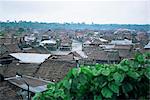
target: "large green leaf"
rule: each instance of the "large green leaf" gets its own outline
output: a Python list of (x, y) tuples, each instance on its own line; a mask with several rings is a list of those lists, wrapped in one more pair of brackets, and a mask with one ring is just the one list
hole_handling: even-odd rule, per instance
[(109, 66), (111, 67), (109, 68), (111, 72), (115, 72), (116, 70), (116, 65), (111, 65), (113, 66)]
[(80, 74), (81, 70), (80, 68), (74, 68), (73, 70), (72, 68), (72, 73), (74, 77), (76, 77)]
[(137, 54), (139, 55), (136, 55), (135, 61), (136, 60), (140, 63), (144, 63), (145, 59), (143, 55), (141, 54)]
[(140, 76), (137, 72), (133, 71), (130, 71), (126, 74), (129, 76), (134, 79), (138, 79)]
[(101, 64), (96, 64), (95, 67), (98, 71), (99, 70), (104, 66)]
[(117, 72), (113, 74), (113, 79), (117, 82), (122, 82), (124, 79), (124, 75)]
[(101, 70), (99, 70), (93, 69), (92, 72), (94, 76), (97, 76), (101, 74)]
[(105, 68), (107, 69), (103, 69), (101, 73), (103, 74), (101, 75), (108, 76), (109, 75), (111, 71), (110, 70), (109, 68)]
[(87, 78), (92, 78), (93, 74), (91, 70), (87, 67), (82, 67), (81, 70), (81, 72), (87, 75), (89, 77)]
[(115, 93), (119, 93), (119, 86), (114, 82), (112, 82), (108, 84), (108, 87)]
[(102, 96), (100, 94), (99, 96), (95, 95), (94, 98), (94, 100), (102, 100)]
[(113, 94), (113, 92), (107, 87), (103, 87), (105, 88), (102, 88), (101, 92), (104, 97), (107, 98), (111, 98)]
[(108, 82), (109, 81), (115, 80), (113, 78), (113, 74), (110, 74), (107, 78)]
[(150, 67), (148, 67), (144, 70), (146, 70), (144, 74), (150, 81)]
[(71, 83), (67, 80), (64, 80), (63, 82), (63, 86), (68, 89), (72, 88), (71, 87)]
[(64, 90), (62, 89), (57, 89), (54, 94), (55, 99), (56, 98), (60, 97), (64, 98), (65, 97)]
[(82, 72), (86, 74), (92, 74), (92, 70), (91, 72), (90, 68), (86, 67), (82, 67), (81, 69), (81, 73)]
[(79, 80), (82, 85), (85, 85), (86, 84), (88, 79), (86, 75), (84, 74), (82, 74), (79, 76)]
[(129, 69), (130, 68), (126, 65), (120, 65), (119, 63), (118, 68), (121, 69), (123, 71), (127, 72)]
[(122, 65), (129, 65), (130, 64), (128, 59), (124, 59), (119, 63)]
[(55, 83), (49, 83), (47, 86), (48, 89), (52, 89), (55, 88)]
[(124, 83), (122, 86), (123, 93), (127, 96), (125, 97), (128, 97), (128, 92), (129, 92), (133, 90), (133, 86), (129, 83)]

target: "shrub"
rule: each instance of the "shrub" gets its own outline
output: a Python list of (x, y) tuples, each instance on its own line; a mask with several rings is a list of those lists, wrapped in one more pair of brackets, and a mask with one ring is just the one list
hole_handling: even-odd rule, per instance
[(74, 68), (70, 71), (69, 72), (63, 80), (58, 83), (52, 84), (48, 84), (47, 86), (48, 90), (42, 93), (37, 93), (33, 98), (33, 100), (84, 100), (91, 100), (112, 99), (148, 99), (149, 90), (150, 74), (150, 62), (148, 58), (149, 58), (149, 53), (146, 54), (140, 54), (136, 55), (134, 60), (130, 60), (126, 59), (122, 60), (119, 64), (109, 64), (111, 65), (105, 64), (96, 64), (93, 66), (80, 66), (80, 68)]

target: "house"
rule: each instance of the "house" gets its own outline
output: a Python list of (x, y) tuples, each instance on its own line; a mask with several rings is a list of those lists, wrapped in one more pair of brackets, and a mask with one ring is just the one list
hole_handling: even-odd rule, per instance
[(73, 55), (69, 53), (71, 53), (71, 51), (62, 51), (58, 50), (56, 51), (51, 51), (51, 53), (52, 57), (50, 58), (57, 60), (62, 61), (60, 60), (65, 61), (72, 61), (73, 59)]
[(93, 38), (90, 45), (98, 46), (104, 43), (99, 39), (94, 38), (94, 40)]
[(32, 47), (29, 49), (23, 49), (23, 53), (35, 53), (46, 54), (50, 54), (50, 51), (46, 48), (42, 46), (35, 46), (37, 47)]
[(150, 52), (150, 40), (148, 44), (144, 46), (144, 51), (146, 52)]
[(45, 40), (41, 41), (39, 45), (44, 47), (48, 49), (50, 51), (55, 51), (57, 48), (57, 44), (56, 40), (52, 39), (48, 40)]
[[(47, 90), (47, 84), (51, 83), (52, 85), (53, 83), (53, 82), (42, 80), (44, 79), (39, 79), (34, 77), (23, 75), (20, 76), (22, 77), (13, 77), (5, 78), (5, 81), (2, 83), (6, 82), (5, 83), (7, 82), (6, 86), (7, 85), (10, 87), (8, 88), (8, 87), (4, 89), (12, 89), (10, 90), (14, 92), (13, 94), (11, 93), (10, 93), (12, 97), (11, 99), (13, 99), (26, 100), (30, 98), (31, 99), (35, 94), (36, 93), (43, 92)], [(2, 97), (3, 99), (5, 98), (3, 97)], [(9, 95), (8, 97), (10, 97)]]
[(4, 58), (9, 57), (8, 61), (9, 59), (13, 60), (10, 62), (12, 63), (6, 66), (8, 67), (3, 66), (5, 67), (0, 67), (0, 73), (7, 77), (9, 77), (14, 76), (16, 72), (19, 72), (23, 74), (32, 76), (35, 71), (36, 73), (36, 70), (41, 64), (45, 62), (45, 60), (49, 58), (50, 57), (52, 56), (49, 54), (45, 54), (29, 53), (10, 53), (9, 56), (7, 56)]
[(9, 53), (9, 49), (5, 46), (7, 45), (1, 44), (0, 47), (0, 53), (1, 57), (5, 55), (8, 55)]
[(17, 93), (20, 89), (18, 87), (11, 84), (6, 81), (1, 81), (0, 84), (0, 100), (18, 100), (16, 99), (22, 100), (22, 97), (17, 94)]
[(90, 45), (88, 46), (84, 46), (83, 48), (83, 52), (88, 53), (92, 51), (98, 51), (103, 50), (103, 47), (99, 46), (96, 46)]
[(17, 44), (18, 42), (17, 38), (16, 38), (12, 36), (13, 37), (0, 37), (0, 44), (7, 44), (5, 45), (10, 44)]
[(148, 33), (144, 32), (138, 32), (135, 38), (136, 38), (136, 39), (143, 47), (149, 42), (149, 38)]
[(131, 41), (132, 37), (132, 33), (135, 32), (133, 30), (125, 29), (118, 29), (114, 32), (113, 36), (114, 34), (114, 39), (130, 39)]
[(63, 79), (69, 71), (70, 70), (76, 66), (76, 63), (74, 62), (67, 61), (61, 60), (57, 60), (49, 58), (50, 59), (48, 59), (43, 63), (41, 65), (35, 73), (34, 75), (35, 77), (39, 77), (46, 80), (52, 81), (52, 80), (56, 82), (57, 82)]
[(117, 50), (118, 50), (119, 54), (119, 56), (121, 59), (128, 58), (133, 58), (134, 53), (132, 52), (134, 52), (133, 49), (132, 45), (114, 45), (116, 46), (112, 49)]
[(74, 60), (79, 59), (84, 59), (89, 57), (85, 54), (85, 52), (81, 50), (76, 50), (78, 51), (74, 51), (69, 54), (73, 54), (74, 58)]
[(9, 55), (11, 53), (21, 52), (20, 47), (19, 49), (18, 44), (0, 44), (0, 53), (1, 57)]
[(108, 44), (119, 45), (132, 45), (132, 43), (133, 45), (132, 40), (125, 39), (123, 40), (113, 40)]
[(84, 48), (85, 46), (89, 46), (91, 43), (91, 41), (90, 40), (86, 40), (83, 44)]
[(52, 30), (50, 28), (49, 30), (42, 32), (42, 36), (40, 37), (42, 37), (42, 41), (45, 40), (46, 40), (50, 39), (50, 35), (52, 32)]
[(35, 38), (34, 34), (30, 34), (32, 35), (26, 35), (24, 36), (24, 40), (26, 43), (30, 43), (35, 41), (36, 40), (36, 36)]
[(17, 60), (14, 59), (11, 64), (10, 64), (7, 66), (0, 66), (0, 74), (4, 75), (6, 77), (12, 77), (16, 75), (16, 72), (26, 75), (30, 76), (34, 76), (34, 74), (39, 67), (40, 64), (34, 63), (21, 63)]
[[(29, 84), (29, 91), (33, 93), (45, 91), (46, 89), (47, 81), (53, 81), (57, 82), (61, 80), (65, 77), (69, 70), (70, 70), (77, 65), (76, 64), (75, 62), (66, 61), (51, 59), (52, 56), (48, 56), (51, 54), (44, 54), (26, 53), (11, 53), (10, 55), (13, 57), (17, 58), (19, 60), (13, 60), (12, 64), (8, 65), (8, 67), (0, 67), (0, 74), (3, 74), (6, 78), (6, 80), (12, 85), (7, 85), (15, 88), (8, 88), (9, 91), (6, 93), (14, 93), (12, 96), (13, 99), (17, 95), (16, 92), (21, 94), (22, 96), (22, 92), (24, 95), (24, 91), (18, 92), (20, 89), (25, 90), (27, 90), (27, 86), (20, 80), (19, 80), (15, 77), (16, 73), (17, 72), (21, 73), (25, 79), (26, 79)], [(0, 87), (2, 86), (2, 82), (0, 82)], [(46, 82), (42, 80), (43, 79), (47, 80)], [(3, 98), (5, 97), (0, 97), (0, 99)], [(0, 92), (0, 93), (4, 93), (2, 92)], [(2, 88), (4, 89), (3, 86)], [(19, 90), (18, 88), (19, 86)], [(10, 97), (9, 95), (8, 97)], [(12, 92), (9, 92), (10, 91)], [(25, 93), (26, 95), (26, 92)]]
[(105, 45), (100, 45), (101, 48), (106, 49), (112, 49), (116, 46), (112, 44), (103, 44)]
[(61, 51), (71, 51), (72, 47), (71, 43), (72, 45), (72, 41), (68, 38), (63, 38), (65, 39), (61, 39), (61, 42), (59, 47), (57, 48)]
[(91, 50), (87, 49), (84, 49), (85, 54), (87, 55), (87, 59), (84, 60), (94, 61), (92, 62), (96, 63), (118, 63), (120, 61), (119, 54), (117, 50), (105, 50), (96, 48)]
[(8, 49), (10, 53), (22, 52), (21, 51), (21, 50), (18, 45), (19, 44), (7, 44), (9, 45), (5, 45)]
[(29, 92), (36, 93), (42, 92), (47, 90), (47, 84), (49, 83), (53, 83), (49, 81), (47, 81), (33, 77), (30, 76), (22, 75), (22, 77), (13, 77), (5, 78), (5, 80), (14, 85), (17, 86), (22, 89), (27, 91), (28, 90), (27, 83), (29, 86)]
[(0, 66), (8, 67), (9, 64), (10, 66), (13, 61), (14, 60), (16, 59), (12, 57), (8, 54), (12, 53), (21, 52), (21, 51), (18, 46), (17, 44), (9, 44), (5, 45), (7, 44), (4, 44), (0, 45)]
[(91, 46), (89, 45), (95, 46), (104, 45), (102, 44), (107, 44), (108, 42), (108, 40), (101, 38), (92, 37), (88, 39), (86, 39), (83, 43), (84, 48), (86, 46)]
[(118, 50), (120, 58), (122, 59), (127, 58), (132, 58), (134, 53), (133, 54), (134, 50), (133, 52), (134, 47), (134, 43), (133, 45), (132, 40), (125, 39), (123, 40), (112, 40), (110, 43), (110, 44), (115, 45), (114, 48), (111, 49)]
[(42, 63), (52, 55), (48, 54), (44, 54), (30, 53), (11, 53), (10, 55), (15, 58), (19, 60), (20, 63), (32, 63), (41, 64)]

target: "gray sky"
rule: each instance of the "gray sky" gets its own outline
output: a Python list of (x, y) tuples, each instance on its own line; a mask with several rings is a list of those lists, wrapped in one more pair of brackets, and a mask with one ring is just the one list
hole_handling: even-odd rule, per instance
[(12, 21), (17, 20), (15, 21), (24, 20), (29, 21), (50, 22), (62, 22), (60, 23), (67, 22), (78, 22), (93, 23), (91, 22), (102, 24), (115, 24), (113, 23), (120, 24), (150, 24), (150, 0), (133, 0), (127, 1), (123, 0), (111, 1), (113, 0), (108, 0), (102, 1), (104, 0), (96, 1), (68, 1), (54, 1), (50, 0), (50, 1), (41, 0), (35, 1), (37, 0), (28, 1), (30, 0), (22, 1), (24, 0), (19, 1), (11, 0), (10, 1), (4, 0), (0, 0), (0, 21), (4, 21), (8, 20)]

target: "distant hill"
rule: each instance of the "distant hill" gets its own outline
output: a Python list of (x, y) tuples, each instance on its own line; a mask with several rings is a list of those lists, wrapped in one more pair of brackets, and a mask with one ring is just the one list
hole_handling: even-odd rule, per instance
[(96, 30), (115, 30), (120, 28), (124, 28), (133, 30), (142, 31), (150, 31), (150, 24), (139, 25), (137, 24), (92, 24), (76, 23), (62, 23), (64, 24), (58, 23), (46, 23), (32, 22), (20, 21), (18, 22), (0, 22), (0, 26), (3, 27), (19, 27), (26, 28), (41, 29), (69, 29), (74, 30), (78, 29), (83, 30), (83, 29)]

